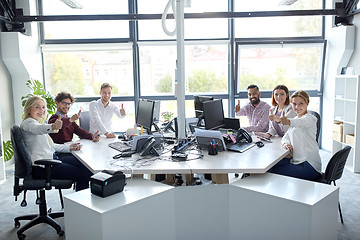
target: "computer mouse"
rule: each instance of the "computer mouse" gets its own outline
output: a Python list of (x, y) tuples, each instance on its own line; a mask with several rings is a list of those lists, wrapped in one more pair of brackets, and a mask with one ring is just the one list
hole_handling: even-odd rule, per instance
[(264, 146), (264, 143), (260, 141), (254, 143), (258, 146), (256, 147), (259, 147), (260, 148)]

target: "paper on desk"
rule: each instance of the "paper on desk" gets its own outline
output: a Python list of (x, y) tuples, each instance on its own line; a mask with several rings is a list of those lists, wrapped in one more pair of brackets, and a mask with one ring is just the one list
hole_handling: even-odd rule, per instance
[(220, 131), (212, 130), (207, 130), (196, 128), (195, 129), (195, 134), (194, 132), (195, 137), (200, 137), (212, 139), (219, 139), (222, 143), (224, 150), (226, 150), (226, 146), (224, 140)]

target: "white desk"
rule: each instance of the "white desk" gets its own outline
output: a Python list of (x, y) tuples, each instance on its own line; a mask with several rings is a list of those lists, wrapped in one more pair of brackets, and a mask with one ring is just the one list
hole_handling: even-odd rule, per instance
[(280, 138), (273, 139), (273, 143), (264, 142), (265, 146), (260, 149), (256, 146), (243, 153), (232, 152), (228, 151), (219, 152), (219, 154), (214, 156), (208, 155), (207, 151), (203, 151), (204, 157), (201, 159), (179, 162), (159, 160), (152, 161), (151, 164), (144, 166), (137, 165), (131, 166), (131, 159), (141, 158), (137, 154), (123, 161), (117, 161), (115, 165), (110, 163), (115, 161), (111, 158), (119, 152), (107, 146), (111, 142), (117, 141), (117, 139), (111, 139), (101, 138), (101, 141), (95, 143), (90, 140), (83, 139), (79, 141), (83, 144), (82, 150), (71, 152), (86, 166), (94, 173), (106, 169), (114, 169), (119, 170), (129, 174), (180, 174), (203, 173), (264, 173), (289, 153), (289, 152), (280, 146)]

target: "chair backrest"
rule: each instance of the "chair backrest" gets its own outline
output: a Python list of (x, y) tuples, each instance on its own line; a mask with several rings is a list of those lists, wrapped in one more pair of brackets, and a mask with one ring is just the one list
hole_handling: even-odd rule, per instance
[(316, 140), (318, 143), (319, 134), (320, 136), (321, 124), (321, 118), (319, 114), (317, 112), (313, 111), (309, 110), (311, 111), (307, 111), (311, 114), (317, 118), (317, 122), (316, 125), (317, 129), (316, 136)]
[(15, 125), (11, 128), (11, 140), (13, 148), (15, 165), (15, 177), (20, 178), (22, 178), (31, 177), (32, 169), (32, 163), (31, 158), (24, 141), (22, 131), (19, 126)]
[(90, 127), (90, 116), (89, 111), (84, 111), (83, 113), (82, 111), (79, 119), (79, 123), (81, 128), (87, 131), (89, 131)]
[(325, 178), (327, 184), (330, 184), (331, 182), (341, 178), (344, 169), (351, 147), (349, 146), (345, 146), (345, 147), (334, 154), (327, 165), (324, 178)]

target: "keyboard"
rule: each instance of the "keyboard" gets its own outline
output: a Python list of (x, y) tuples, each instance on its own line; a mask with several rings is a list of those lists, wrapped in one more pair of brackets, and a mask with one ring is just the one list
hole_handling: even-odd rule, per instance
[(112, 148), (121, 152), (130, 151), (131, 149), (131, 145), (130, 143), (122, 142), (118, 141), (118, 142), (109, 143), (109, 145), (108, 146)]
[(241, 153), (244, 152), (249, 149), (255, 146), (255, 143), (251, 142), (253, 143), (238, 143), (233, 145), (227, 148), (229, 149), (227, 150), (239, 152)]

